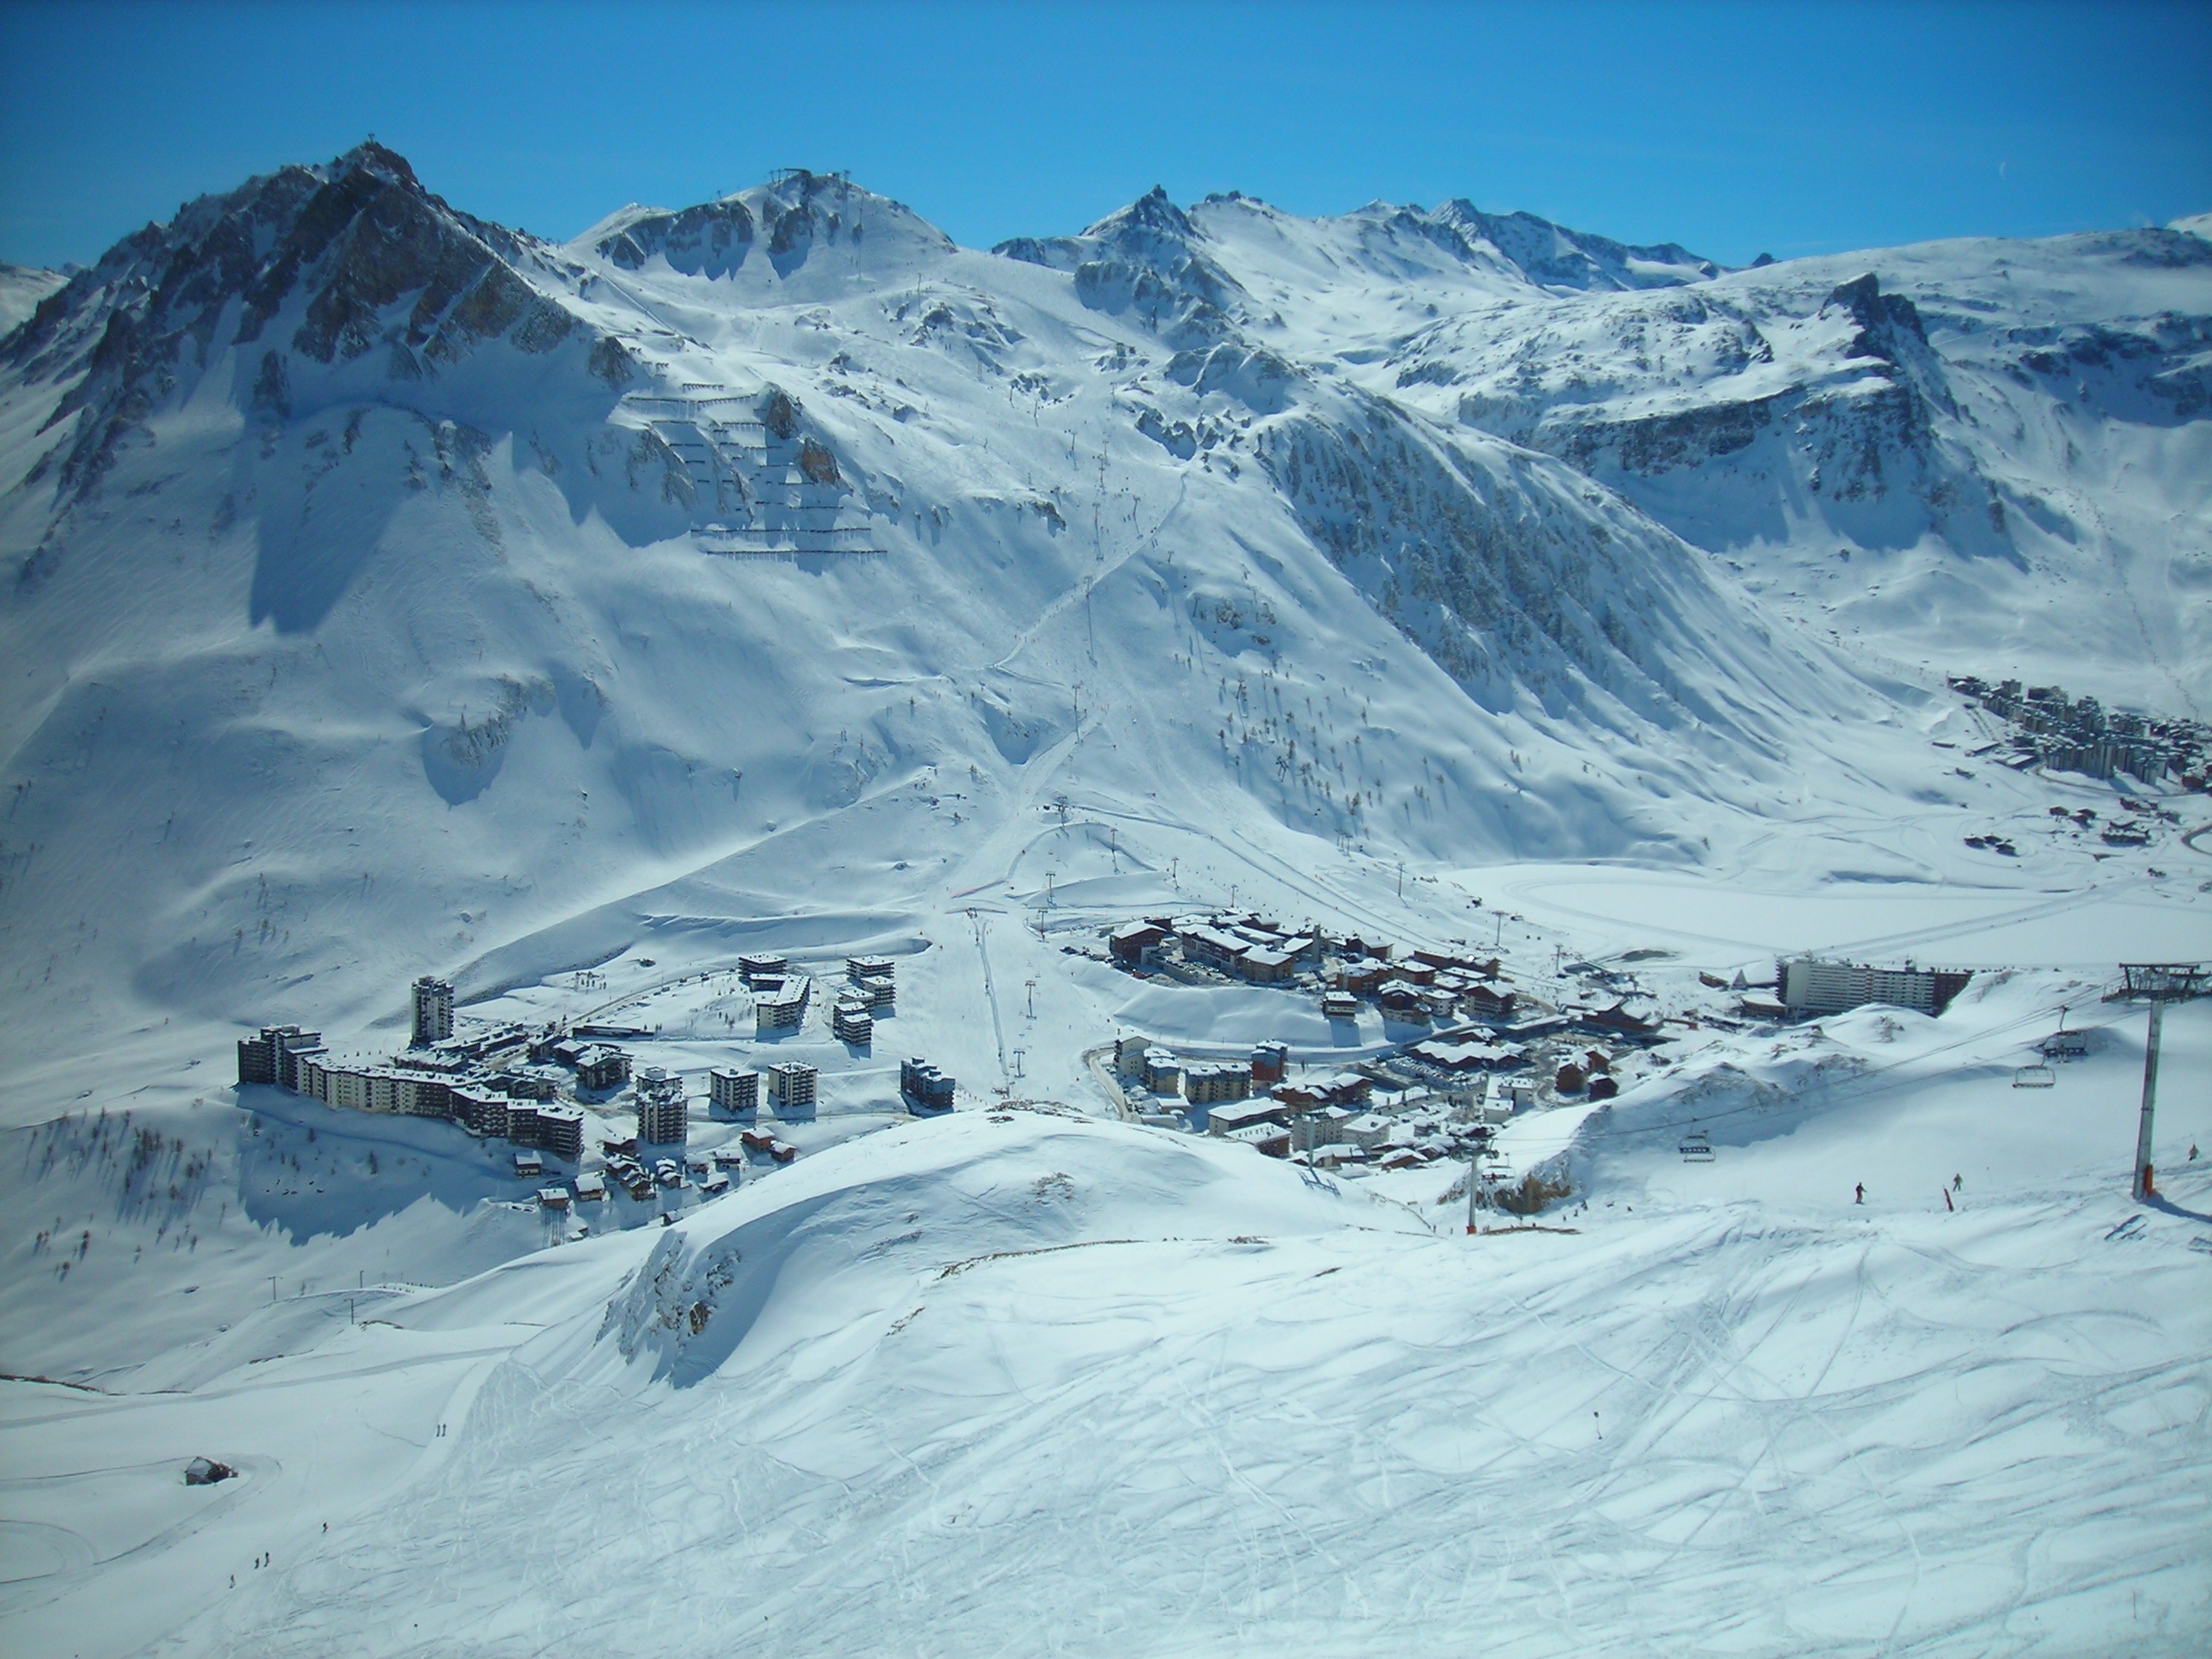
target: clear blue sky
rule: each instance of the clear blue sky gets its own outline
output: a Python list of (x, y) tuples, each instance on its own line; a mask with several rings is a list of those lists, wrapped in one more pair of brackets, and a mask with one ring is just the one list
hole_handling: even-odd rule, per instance
[(781, 165), (846, 170), (971, 245), (1078, 228), (1160, 182), (1180, 202), (1234, 187), (1303, 214), (1339, 212), (1378, 198), (1430, 204), (1455, 195), (1635, 241), (1672, 240), (1729, 263), (1970, 234), (2027, 235), (2149, 222), (2212, 209), (2212, 5), (1619, 4), (1499, 6), (848, 4), (515, 6), (459, 1), (434, 5), (0, 5), (0, 258), (34, 264), (88, 260), (137, 225), (285, 161), (328, 159), (371, 132), (409, 156), (428, 186), (480, 216), (564, 238), (630, 200), (678, 206), (752, 183)]

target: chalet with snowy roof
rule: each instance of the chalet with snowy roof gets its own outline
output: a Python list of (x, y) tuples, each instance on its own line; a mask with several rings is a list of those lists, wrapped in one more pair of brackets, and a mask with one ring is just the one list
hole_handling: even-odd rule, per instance
[(1272, 1097), (1224, 1103), (1210, 1107), (1205, 1116), (1206, 1133), (1218, 1138), (1237, 1127), (1255, 1123), (1267, 1123), (1287, 1128), (1292, 1115), (1287, 1104)]
[(1461, 1005), (1471, 1016), (1504, 1018), (1511, 1017), (1516, 1006), (1516, 994), (1510, 991), (1495, 989), (1489, 986), (1478, 984), (1466, 988), (1460, 997)]
[(1420, 988), (1401, 978), (1395, 978), (1382, 984), (1375, 994), (1377, 1006), (1386, 1017), (1404, 1022), (1425, 1022), (1430, 1017), (1428, 1005)]
[(1420, 1060), (1451, 1071), (1486, 1071), (1511, 1068), (1522, 1063), (1526, 1052), (1516, 1045), (1483, 1042), (1465, 1038), (1454, 1040), (1434, 1039), (1414, 1044), (1410, 1052)]
[(1285, 1159), (1291, 1152), (1291, 1135), (1286, 1128), (1271, 1122), (1256, 1122), (1239, 1127), (1227, 1133), (1223, 1138), (1251, 1147), (1267, 1156)]
[(1616, 1001), (1607, 1006), (1587, 1010), (1579, 1014), (1579, 1022), (1585, 1029), (1609, 1032), (1633, 1038), (1650, 1037), (1657, 1034), (1659, 1027), (1656, 1020), (1644, 1018), (1632, 1012), (1625, 1002)]
[(1343, 1071), (1322, 1080), (1317, 1085), (1328, 1103), (1344, 1105), (1363, 1103), (1370, 1098), (1374, 1087), (1373, 1079), (1357, 1072)]
[(1158, 950), (1169, 937), (1168, 931), (1151, 922), (1139, 921), (1130, 923), (1112, 931), (1108, 939), (1109, 951), (1116, 960), (1127, 965), (1145, 965), (1156, 959)]
[(1337, 985), (1346, 993), (1355, 995), (1372, 995), (1394, 976), (1389, 963), (1376, 958), (1364, 958), (1345, 963), (1339, 968), (1336, 974)]
[(1201, 924), (1178, 931), (1185, 958), (1227, 973), (1240, 973), (1243, 958), (1252, 947), (1249, 942), (1208, 925)]
[(629, 1080), (631, 1071), (630, 1057), (625, 1051), (611, 1046), (595, 1044), (579, 1054), (574, 1067), (578, 1088), (601, 1093), (618, 1089)]

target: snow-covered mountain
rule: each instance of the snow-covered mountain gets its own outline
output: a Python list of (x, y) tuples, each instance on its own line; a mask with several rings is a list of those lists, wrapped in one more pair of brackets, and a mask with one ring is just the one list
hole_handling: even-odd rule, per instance
[(905, 915), (969, 882), (965, 849), (1049, 795), (1198, 813), (1225, 835), (1466, 862), (1495, 855), (1698, 857), (1784, 787), (1851, 796), (1892, 785), (1853, 734), (1911, 711), (1942, 667), (2065, 667), (2112, 699), (2197, 708), (2207, 693), (2204, 386), (2212, 245), (2184, 230), (1928, 248), (1728, 273), (1677, 248), (1626, 248), (1522, 216), (1379, 206), (1316, 222), (1232, 195), (1180, 210), (1156, 191), (1078, 236), (975, 253), (844, 179), (803, 173), (683, 211), (629, 208), (562, 246), (478, 222), (425, 191), (402, 159), (374, 145), (205, 198), (119, 244), (0, 343), (0, 554), (8, 560), (5, 866), (11, 1053), (69, 1055), (148, 1017), (227, 1024), (289, 1007), (339, 1024), (392, 1016), (392, 983), (428, 967), (483, 985), (574, 953), (546, 931), (680, 877), (804, 890), (827, 863), (848, 899)]
[[(2055, 679), (2121, 707), (2201, 716), (2212, 697), (2212, 249), (2204, 222), (2032, 243), (1961, 241), (1739, 270), (1454, 203), (1304, 219), (1235, 194), (1178, 208), (1157, 191), (1078, 234), (971, 251), (842, 177), (794, 172), (711, 204), (623, 210), (563, 245), (471, 218), (372, 144), (194, 203), (54, 286), (0, 342), (0, 1369), (12, 1374), (0, 1619), (25, 1651), (534, 1651), (588, 1634), (611, 1651), (823, 1650), (1327, 1651), (1686, 1648), (1996, 1650), (2201, 1647), (2203, 1317), (2190, 1291), (2206, 1181), (2172, 1153), (2173, 1207), (2130, 1222), (2114, 1194), (2136, 1117), (2134, 1037), (2096, 1000), (2113, 956), (2200, 954), (2206, 904), (2179, 820), (2122, 850), (2084, 828), (2128, 786), (2011, 770), (1944, 672)], [(1421, 1161), (1340, 1182), (1129, 1116), (1095, 1060), (1118, 1032), (1216, 1058), (1281, 1040), (1316, 1077), (1411, 1039), (1282, 988), (1124, 974), (1097, 936), (1132, 916), (1249, 908), (1416, 946), (1477, 938), (1522, 993), (1565, 1006), (1606, 984), (1663, 998), (1668, 1042), (1612, 1057), (1621, 1094), (1514, 1114), (1497, 1146), (1571, 1188), (1571, 1231), (1460, 1237), (1467, 1166)], [(643, 1064), (818, 1064), (823, 1107), (775, 1122), (788, 1168), (702, 1115), (692, 1150), (735, 1157), (740, 1186), (658, 1229), (649, 1200), (541, 1209), (502, 1141), (229, 1082), (234, 1036), (293, 1019), (364, 1055), (402, 1041), (410, 979), (456, 978), (466, 1018), (614, 1020)], [(1747, 1030), (1728, 975), (1813, 945), (1984, 968), (1942, 1020), (1899, 1009)], [(760, 947), (834, 976), (854, 951), (895, 955), (898, 992), (872, 1048), (805, 1028), (747, 1042), (732, 962)], [(894, 1115), (900, 1053), (957, 1073), (963, 1110), (933, 1123)], [(2024, 1049), (2070, 1013), (2084, 1057), (2044, 1094), (2013, 1094)], [(2168, 1075), (2202, 1073), (2203, 1024), (2176, 1011)], [(232, 1462), (237, 1480), (186, 1488), (191, 1453)], [(2212, 1135), (2186, 1097), (2166, 1133)]]

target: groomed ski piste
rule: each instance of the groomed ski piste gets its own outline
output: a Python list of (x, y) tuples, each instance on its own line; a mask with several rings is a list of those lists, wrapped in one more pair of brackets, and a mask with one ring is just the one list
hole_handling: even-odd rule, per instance
[[(2033, 243), (1962, 242), (1737, 271), (1451, 204), (1304, 222), (1243, 198), (1140, 201), (1077, 236), (971, 252), (848, 182), (805, 173), (673, 215), (632, 209), (562, 246), (466, 220), (374, 147), (190, 206), (66, 286), (9, 274), (40, 311), (0, 344), (7, 793), (0, 801), (0, 1643), (21, 1654), (2201, 1654), (2212, 1629), (2212, 1004), (2166, 1013), (2154, 1201), (2130, 1199), (2146, 1017), (2106, 998), (2119, 963), (2212, 958), (2212, 860), (2201, 793), (2011, 763), (2008, 730), (1942, 677), (2023, 675), (2158, 715), (2200, 717), (2212, 684), (2205, 224)], [(1498, 959), (1516, 991), (1565, 1006), (1595, 963), (1644, 993), (1665, 1040), (1613, 1052), (1616, 1097), (1540, 1096), (1497, 1130), (1494, 1165), (1555, 1192), (1535, 1214), (1469, 1208), (1465, 1162), (1321, 1170), (1142, 1121), (1105, 1062), (1123, 1035), (1206, 1059), (1282, 1041), (1300, 1075), (1388, 1054), (1424, 1034), (1280, 988), (1133, 976), (1103, 945), (1129, 919), (1239, 913)], [(238, 1036), (296, 1019), (358, 1056), (403, 1046), (408, 982), (449, 975), (465, 1024), (602, 1022), (644, 1066), (817, 1066), (819, 1108), (771, 1127), (794, 1157), (740, 1155), (739, 1125), (696, 1112), (689, 1151), (729, 1158), (732, 1191), (544, 1208), (500, 1140), (230, 1080)], [(1947, 1009), (1748, 1019), (1734, 986), (1800, 952), (1972, 970)], [(896, 962), (898, 995), (869, 1045), (752, 1029), (736, 957), (765, 950), (831, 983), (856, 954)], [(392, 235), (316, 244), (289, 297), (260, 276), (331, 197)], [(917, 1121), (896, 1094), (908, 1054), (957, 1074), (958, 1109)], [(635, 1128), (627, 1099), (589, 1104), (589, 1143)], [(2142, 817), (2146, 844), (2101, 839), (2078, 813)], [(2035, 1066), (2062, 1021), (2082, 1057)]]

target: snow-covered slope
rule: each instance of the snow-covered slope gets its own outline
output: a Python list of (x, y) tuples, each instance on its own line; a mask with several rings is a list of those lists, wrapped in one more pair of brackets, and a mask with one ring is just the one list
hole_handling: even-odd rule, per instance
[[(1656, 793), (1747, 801), (1771, 793), (1794, 708), (1880, 715), (1885, 702), (1817, 644), (1778, 636), (1679, 539), (1556, 460), (1437, 421), (1224, 327), (1191, 349), (1162, 315), (1104, 309), (1079, 276), (955, 247), (905, 210), (837, 179), (804, 173), (686, 214), (628, 210), (562, 249), (475, 222), (422, 191), (401, 159), (375, 149), (252, 182), (122, 243), (3, 348), (7, 687), (9, 1053), (70, 1064), (128, 1027), (181, 1018), (215, 1030), (286, 1012), (344, 1030), (392, 1017), (394, 983), (488, 959), (577, 966), (523, 942), (597, 905), (738, 859), (779, 890), (840, 865), (848, 902), (908, 915), (977, 880), (966, 854), (1044, 797), (1206, 802), (1223, 830), (1462, 859), (1513, 849), (1681, 856), (1694, 826), (1646, 809)], [(1547, 756), (1581, 781), (1568, 793), (1522, 793)], [(72, 1096), (58, 1072), (21, 1102)]]
[[(2193, 1220), (2212, 1188), (2180, 1170), (2172, 1211), (2136, 1220), (2087, 1149), (2130, 1133), (2132, 1047), (2106, 1033), (2032, 1113), (2006, 1085), (2008, 1052), (2080, 985), (2035, 975), (1978, 998), (1960, 1020), (1875, 1013), (1708, 1057), (1699, 1076), (1632, 1092), (1573, 1135), (1579, 1200), (1541, 1229), (1432, 1233), (1403, 1206), (1218, 1142), (1030, 1109), (966, 1113), (855, 1140), (756, 1182), (672, 1226), (571, 1243), (438, 1291), (286, 1281), (190, 1352), (194, 1365), (127, 1395), (9, 1384), (9, 1630), (25, 1652), (497, 1653), (589, 1644), (606, 1652), (1129, 1651), (1642, 1651), (1729, 1643), (1754, 1652), (2188, 1653), (2212, 1621), (2203, 1536), (2208, 1322)], [(193, 1490), (174, 1472), (194, 1452), (231, 1462), (240, 1480)], [(82, 1339), (9, 1322), (17, 1364)], [(2168, 1061), (2204, 1066), (2206, 1024), (2180, 1012)], [(1436, 1170), (1405, 1190), (1430, 1215), (1456, 1223)], [(1705, 1129), (1718, 1160), (1686, 1166), (1674, 1143)], [(198, 1296), (225, 1295), (223, 1265), (201, 1262)], [(2198, 1100), (2174, 1127), (2212, 1133)]]
[[(1454, 204), (1302, 220), (1245, 198), (1143, 198), (1082, 234), (973, 252), (843, 178), (801, 173), (689, 209), (627, 208), (563, 246), (471, 219), (374, 146), (198, 202), (73, 276), (0, 345), (0, 1209), (2, 1620), (24, 1651), (1179, 1651), (2198, 1650), (2206, 1630), (2202, 1179), (2179, 1150), (2212, 1128), (2185, 1086), (2165, 1118), (2167, 1208), (2121, 1204), (2141, 1017), (2094, 1007), (2113, 957), (2200, 953), (2212, 888), (2180, 821), (2121, 851), (2084, 827), (2122, 788), (1978, 758), (2002, 732), (1941, 687), (1946, 668), (2059, 680), (2123, 707), (2203, 711), (2212, 257), (2197, 226), (2025, 243), (1958, 242), (1739, 270)], [(1118, 1031), (1231, 1058), (1278, 1038), (1320, 1073), (1406, 1035), (1273, 987), (1135, 980), (1101, 958), (1106, 926), (1230, 906), (1410, 945), (1480, 944), (1527, 994), (1570, 1003), (1587, 952), (1667, 999), (1668, 1043), (1614, 1059), (1620, 1100), (1516, 1115), (1504, 1153), (1573, 1186), (1538, 1230), (1465, 1240), (1459, 1169), (1424, 1164), (1339, 1184), (1218, 1141), (1138, 1127), (1091, 1062)], [(391, 1048), (422, 972), (453, 975), (468, 1018), (617, 1023), (642, 1064), (817, 1064), (823, 1100), (723, 1198), (538, 1205), (501, 1144), (228, 1082), (230, 1039), (265, 1020), (319, 1025), (343, 1054)], [(1808, 946), (1983, 969), (1943, 1019), (1879, 1012), (1762, 1034), (1716, 986)], [(834, 976), (857, 951), (894, 957), (899, 992), (871, 1048), (807, 1024), (755, 1042), (731, 967), (757, 947)], [(2007, 1087), (2033, 1040), (2067, 1009), (2091, 1052), (2047, 1091)], [(895, 1112), (898, 1054), (957, 1073), (963, 1110), (923, 1125)], [(2203, 1021), (2168, 1021), (2168, 1079), (2203, 1075)], [(185, 1487), (193, 1453), (233, 1462), (240, 1481)], [(691, 1150), (737, 1155), (737, 1126), (700, 1119)]]
[(61, 273), (0, 262), (0, 335), (3, 335), (27, 319), (43, 300), (64, 285), (66, 279)]
[(1957, 243), (1772, 265), (1682, 292), (1484, 307), (1392, 341), (1367, 376), (1426, 411), (1560, 455), (1695, 544), (1726, 557), (1807, 626), (1854, 635), (1911, 660), (1974, 661), (2188, 711), (2212, 703), (2204, 593), (2212, 399), (2212, 244), (2174, 230), (2141, 230), (2031, 243)]
[[(1118, 819), (1111, 864), (1176, 874), (1192, 833), (1280, 871), (1340, 854), (1471, 866), (1503, 857), (1720, 860), (1790, 812), (1954, 795), (1919, 732), (1948, 720), (1941, 671), (2054, 672), (2115, 702), (2187, 713), (2204, 696), (2209, 245), (2184, 230), (1925, 248), (1725, 273), (1674, 248), (1632, 249), (1458, 204), (1304, 221), (1238, 196), (1178, 210), (1157, 191), (1076, 237), (975, 253), (844, 179), (802, 173), (690, 210), (627, 209), (561, 247), (477, 222), (423, 191), (402, 159), (373, 146), (204, 199), (121, 243), (0, 345), (0, 553), (8, 562), (0, 910), (18, 1121), (76, 1097), (88, 1054), (204, 1054), (243, 1023), (296, 1016), (358, 1042), (398, 1018), (397, 986), (428, 969), (480, 995), (596, 961), (664, 915), (726, 938), (836, 911), (860, 934), (917, 935), (1017, 864), (1055, 803)], [(1980, 778), (1976, 810), (2031, 811), (2039, 787)]]
[(1339, 219), (1305, 222), (1243, 197), (1215, 197), (1183, 214), (1158, 192), (1073, 239), (1008, 243), (1000, 251), (1073, 271), (1088, 304), (1143, 316), (1174, 340), (1231, 331), (1299, 362), (1328, 362), (1376, 396), (1428, 416), (1441, 428), (1490, 433), (1559, 457), (1728, 565), (1811, 632), (1852, 635), (1913, 665), (1945, 653), (2189, 711), (2211, 704), (2204, 591), (2212, 398), (2212, 257), (2197, 223), (2033, 242), (1954, 242), (1725, 271), (1676, 247), (1626, 249), (1518, 215), (1499, 219), (1456, 202), (1434, 212), (1378, 204)]

